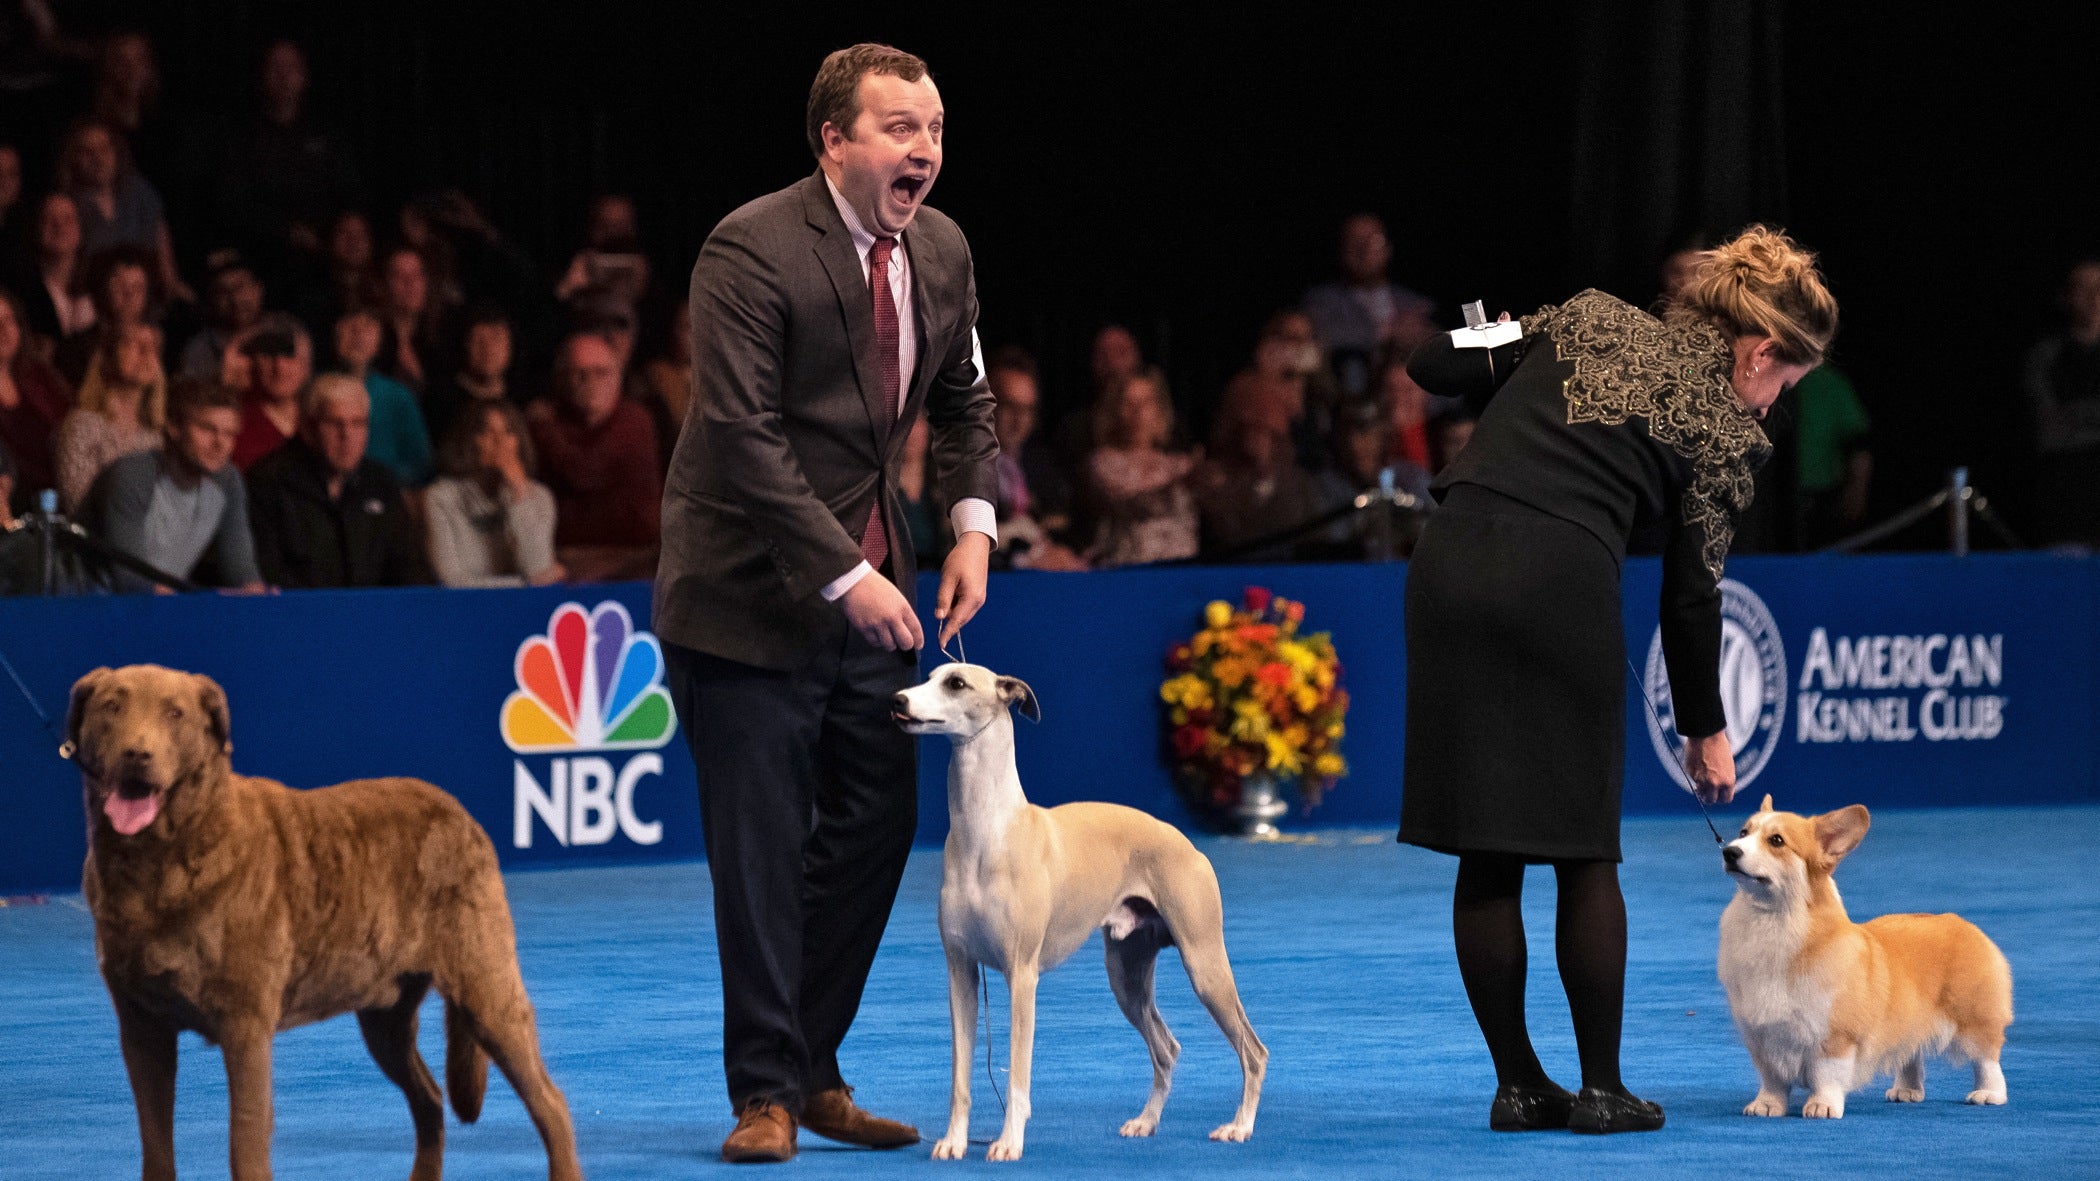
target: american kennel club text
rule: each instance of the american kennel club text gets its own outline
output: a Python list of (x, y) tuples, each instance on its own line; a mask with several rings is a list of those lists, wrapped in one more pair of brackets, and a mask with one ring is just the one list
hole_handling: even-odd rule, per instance
[(1881, 742), (1990, 740), (2004, 732), (2008, 697), (1994, 692), (1973, 692), (2000, 688), (2003, 677), (2003, 635), (1965, 635), (1961, 634), (1829, 636), (1820, 626), (1810, 636), (1797, 689), (1797, 740), (1804, 743)]
[[(550, 617), (546, 634), (529, 637), (520, 645), (513, 664), (517, 687), (505, 701), (500, 717), (504, 743), (518, 755), (560, 754), (544, 762), (513, 759), (513, 846), (532, 848), (536, 828), (544, 828), (560, 846), (603, 845), (620, 835), (637, 845), (655, 845), (663, 839), (662, 822), (646, 819), (635, 798), (645, 779), (663, 774), (662, 748), (676, 733), (670, 696), (662, 686), (664, 664), (660, 646), (651, 634), (636, 630), (624, 605), (609, 600), (588, 611), (574, 602), (561, 604)], [(639, 751), (620, 763), (599, 752)]]

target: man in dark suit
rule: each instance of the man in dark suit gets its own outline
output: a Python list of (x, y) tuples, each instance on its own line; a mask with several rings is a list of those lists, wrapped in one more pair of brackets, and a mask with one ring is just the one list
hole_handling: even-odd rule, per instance
[(944, 642), (981, 607), (996, 528), (993, 406), (975, 337), (976, 299), (969, 247), (952, 221), (922, 204), (941, 167), (942, 103), (923, 61), (883, 45), (858, 45), (827, 57), (811, 89), (806, 132), (820, 168), (811, 177), (732, 212), (703, 245), (691, 282), (696, 394), (667, 475), (653, 620), (698, 772), (724, 990), (724, 1065), (738, 1124), (722, 1147), (727, 1161), (789, 1160), (798, 1127), (871, 1148), (916, 1143), (916, 1129), (860, 1111), (841, 1077), (836, 1052), (856, 1012), (916, 828), (916, 746), (890, 719), (891, 697), (914, 682), (923, 633), (909, 597), (916, 571), (895, 489), (902, 444), (920, 412), (931, 422), (933, 474), (958, 540), (944, 566), (937, 608)]

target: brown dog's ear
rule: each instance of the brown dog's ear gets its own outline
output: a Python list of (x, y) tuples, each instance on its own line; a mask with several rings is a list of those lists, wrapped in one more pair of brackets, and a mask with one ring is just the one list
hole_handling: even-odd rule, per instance
[(224, 753), (230, 754), (233, 748), (230, 739), (230, 718), (228, 701), (222, 687), (213, 679), (200, 674), (194, 676), (199, 685), (200, 705), (207, 719), (210, 732)]
[(1773, 811), (1773, 801), (1772, 796), (1768, 793), (1763, 797), (1763, 801), (1758, 814), (1769, 813)]
[(1038, 702), (1031, 688), (1020, 679), (1008, 676), (999, 676), (995, 682), (1001, 703), (1011, 705), (1018, 702), (1021, 713), (1033, 722), (1039, 722), (1041, 717)]
[(1818, 816), (1813, 821), (1815, 834), (1819, 845), (1833, 867), (1858, 846), (1866, 834), (1870, 824), (1870, 814), (1864, 806), (1853, 805), (1845, 808)]
[(80, 729), (86, 709), (95, 691), (106, 677), (112, 674), (113, 670), (105, 666), (96, 668), (78, 679), (72, 689), (69, 703), (66, 730), (66, 738), (61, 750), (61, 757), (71, 759), (77, 751), (80, 738)]

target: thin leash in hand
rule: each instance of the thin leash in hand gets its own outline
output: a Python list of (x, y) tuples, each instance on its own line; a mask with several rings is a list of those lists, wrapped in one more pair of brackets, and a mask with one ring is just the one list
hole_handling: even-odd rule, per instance
[(4, 668), (7, 674), (31, 708), (47, 732), (58, 745), (59, 754), (62, 759), (71, 759), (73, 745), (62, 735), (4, 652), (0, 650), (0, 668)]
[[(1636, 690), (1649, 716), (1660, 732), (1663, 728), (1663, 724), (1648, 695), (1639, 673), (1628, 658), (1625, 663), (1634, 680)], [(1703, 799), (1701, 799), (1695, 787), (1691, 792), (1718, 846), (1726, 847), (1726, 842), (1719, 832)]]
[[(987, 1078), (1000, 1105), (1003, 1119), (1008, 1108), (998, 1081), (993, 1056), (994, 1049), (989, 996), (989, 973), (980, 965), (979, 976)], [(968, 664), (960, 630), (949, 638), (957, 650), (951, 655), (945, 642), (939, 646), (940, 655), (956, 663)], [(970, 1142), (974, 1144), (989, 1144), (991, 1140), (973, 1137)]]

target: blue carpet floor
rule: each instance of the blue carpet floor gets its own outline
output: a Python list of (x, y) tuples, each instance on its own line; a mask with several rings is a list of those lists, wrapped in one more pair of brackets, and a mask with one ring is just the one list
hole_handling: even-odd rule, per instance
[[(1150, 1077), (1141, 1042), (1115, 1009), (1096, 948), (1085, 949), (1041, 987), (1034, 1110), (1020, 1173), (1097, 1177), (1105, 1169), (1180, 1177), (1664, 1177), (1717, 1176), (2100, 1177), (2100, 885), (2090, 867), (2100, 808), (1886, 812), (1839, 877), (1854, 919), (1901, 910), (1959, 910), (1999, 941), (2015, 968), (2017, 1017), (2004, 1061), (2012, 1103), (1995, 1110), (1963, 1106), (1968, 1071), (1936, 1066), (1923, 1105), (1886, 1105), (1877, 1086), (1855, 1097), (1841, 1123), (1741, 1117), (1756, 1083), (1714, 976), (1717, 916), (1732, 892), (1697, 816), (1628, 821), (1624, 878), (1632, 919), (1625, 1062), (1629, 1084), (1667, 1107), (1669, 1128), (1649, 1136), (1494, 1135), (1484, 1127), (1493, 1078), (1458, 982), (1447, 929), (1451, 861), (1363, 831), (1322, 832), (1306, 844), (1204, 843), (1224, 883), (1230, 947), (1247, 1009), (1273, 1056), (1254, 1140), (1234, 1147), (1204, 1137), (1233, 1110), (1237, 1067), (1170, 954), (1160, 964), (1161, 1006), (1186, 1049), (1158, 1137), (1125, 1142), (1115, 1129), (1141, 1105)], [(600, 1181), (717, 1176), (714, 1149), (729, 1126), (718, 1061), (719, 998), (703, 865), (526, 873), (509, 878), (524, 966), (551, 1069), (574, 1109), (585, 1170)], [(0, 1176), (11, 1180), (136, 1176), (137, 1134), (108, 1004), (94, 967), (90, 921), (75, 898), (0, 909)], [(939, 851), (916, 854), (844, 1062), (864, 1101), (936, 1135), (945, 1126), (949, 1029), (935, 919)], [(281, 1179), (405, 1176), (412, 1136), (404, 1102), (366, 1057), (352, 1021), (342, 1018), (278, 1037), (276, 1167)], [(447, 1176), (467, 1179), (544, 1176), (542, 1153), (521, 1108), (499, 1077), (479, 1125), (448, 1127)], [(218, 1053), (186, 1035), (179, 1086), (178, 1157), (185, 1177), (225, 1177), (226, 1096)], [(1551, 961), (1551, 872), (1531, 871), (1532, 1023), (1542, 1056), (1562, 1082), (1575, 1083), (1573, 1044)], [(792, 1176), (893, 1176), (932, 1170), (924, 1147), (886, 1155), (839, 1149), (807, 1137)], [(974, 1134), (993, 1135), (1000, 1115), (979, 1063)], [(425, 1010), (424, 1055), (442, 1061), (436, 1002)], [(1005, 1064), (1003, 989), (993, 980), (999, 1064)], [(985, 1170), (980, 1146), (958, 1171)]]

